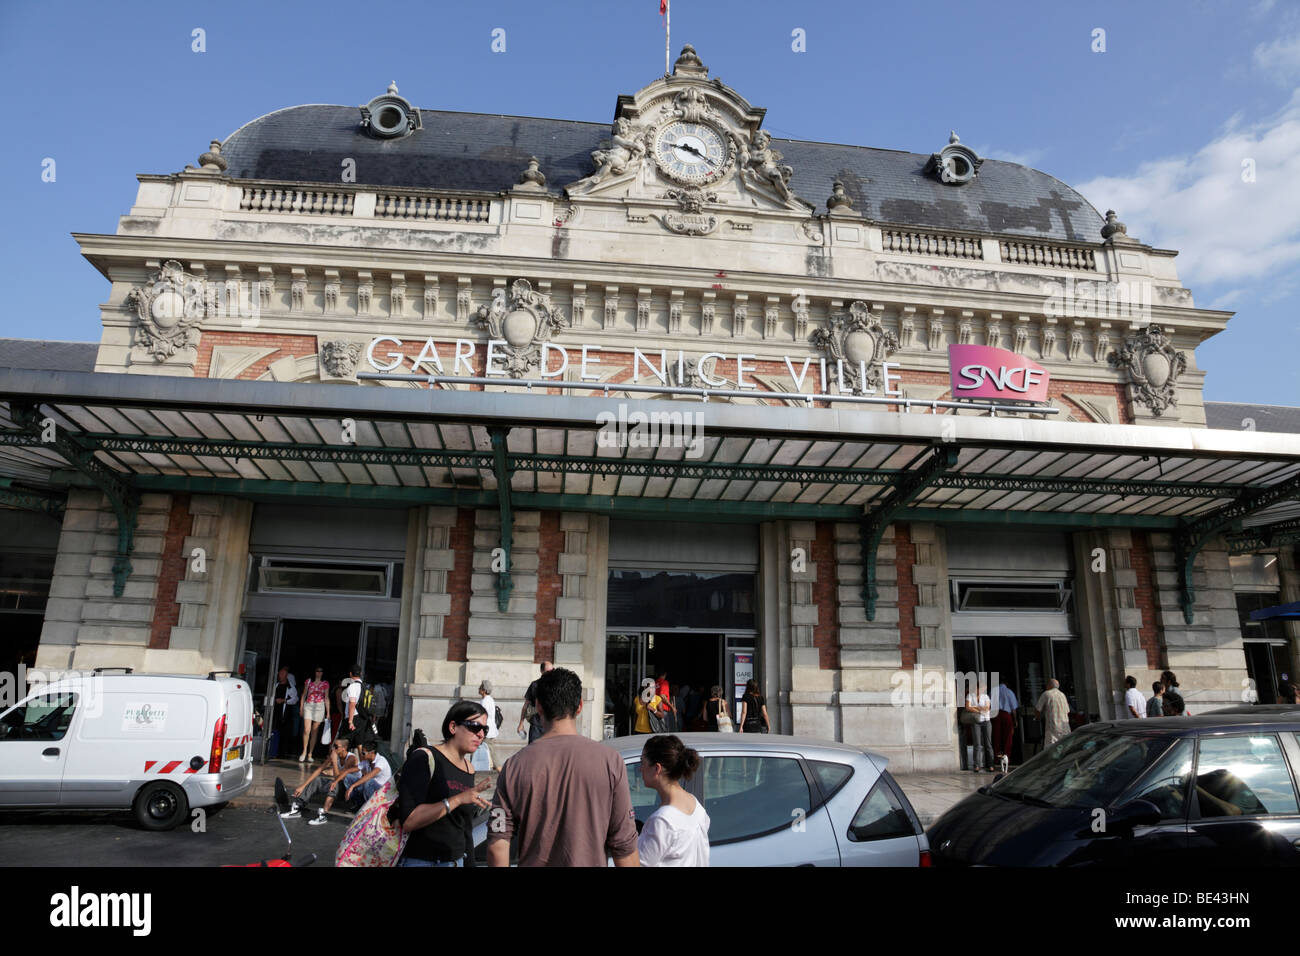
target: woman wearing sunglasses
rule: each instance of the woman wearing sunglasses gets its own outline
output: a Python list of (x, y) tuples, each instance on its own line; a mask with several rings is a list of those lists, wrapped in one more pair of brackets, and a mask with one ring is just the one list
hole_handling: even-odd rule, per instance
[(480, 793), (489, 786), (489, 780), (475, 786), (471, 757), (485, 739), (489, 724), (486, 710), (477, 702), (459, 701), (449, 709), (442, 724), (443, 743), (411, 752), (401, 771), (398, 800), (390, 813), (390, 821), (401, 823), (409, 835), (398, 865), (407, 866), (456, 866), (473, 865), (472, 829), (477, 809), (490, 806)]

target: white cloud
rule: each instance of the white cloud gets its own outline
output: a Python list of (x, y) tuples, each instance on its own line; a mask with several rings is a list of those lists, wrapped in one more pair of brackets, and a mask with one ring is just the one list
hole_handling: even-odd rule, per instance
[[(1133, 175), (1119, 177), (1100, 177), (1075, 187), (1102, 210), (1115, 209), (1131, 235), (1156, 247), (1179, 249), (1178, 269), (1185, 281), (1242, 283), (1300, 263), (1300, 106), (1300, 89), (1295, 92), (1287, 105), (1272, 118), (1250, 125), (1234, 117), (1214, 140), (1192, 155), (1169, 157), (1142, 164)], [(1244, 161), (1252, 159), (1255, 182), (1243, 181)]]
[(1300, 31), (1289, 36), (1281, 36), (1268, 43), (1259, 44), (1253, 52), (1253, 59), (1256, 67), (1274, 76), (1279, 82), (1286, 83), (1300, 75)]
[(1013, 163), (1034, 168), (1039, 164), (1048, 153), (1045, 149), (1033, 149), (1023, 152), (1015, 152), (987, 146), (971, 146), (980, 157)]
[(1208, 304), (1208, 309), (1227, 310), (1232, 309), (1245, 293), (1245, 289), (1235, 288), (1217, 297), (1217, 298)]

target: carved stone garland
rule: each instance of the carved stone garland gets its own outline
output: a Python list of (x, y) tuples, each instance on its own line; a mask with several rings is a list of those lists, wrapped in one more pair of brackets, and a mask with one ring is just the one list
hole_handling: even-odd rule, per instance
[(1186, 354), (1174, 349), (1161, 328), (1153, 324), (1125, 342), (1120, 349), (1109, 354), (1108, 358), (1110, 365), (1128, 370), (1131, 381), (1130, 387), (1132, 400), (1149, 408), (1154, 415), (1161, 416), (1165, 409), (1177, 406), (1176, 386), (1178, 377), (1186, 368)]
[(535, 292), (526, 280), (518, 279), (511, 285), (508, 298), (504, 290), (500, 290), (490, 305), (480, 305), (474, 313), (473, 322), (487, 330), (490, 339), (504, 340), (505, 367), (510, 377), (523, 378), (531, 367), (540, 364), (541, 345), (567, 325), (561, 311), (551, 305), (550, 296)]
[[(834, 313), (828, 317), (827, 326), (815, 330), (810, 337), (813, 345), (824, 352), (832, 362), (843, 361), (853, 383), (852, 394), (858, 395), (880, 389), (883, 381), (882, 363), (898, 348), (898, 340), (894, 333), (882, 327), (879, 316), (872, 314), (864, 302), (854, 301), (847, 312)], [(829, 377), (833, 381), (838, 381), (838, 367), (831, 368)]]

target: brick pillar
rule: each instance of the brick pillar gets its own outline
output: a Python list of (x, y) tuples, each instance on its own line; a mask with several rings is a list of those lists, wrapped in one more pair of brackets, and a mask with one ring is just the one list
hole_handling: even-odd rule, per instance
[(189, 512), (190, 496), (186, 494), (176, 494), (172, 498), (163, 540), (163, 549), (158, 576), (158, 587), (148, 645), (149, 649), (165, 649), (169, 647), (172, 627), (179, 623), (181, 607), (177, 597), (177, 584), (184, 578), (188, 555), (183, 548), (185, 540), (192, 530), (192, 517)]

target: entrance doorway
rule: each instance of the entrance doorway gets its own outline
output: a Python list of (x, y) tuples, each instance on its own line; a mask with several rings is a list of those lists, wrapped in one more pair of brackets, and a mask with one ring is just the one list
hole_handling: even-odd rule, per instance
[[(1083, 713), (1083, 708), (1076, 675), (1081, 673), (1078, 640), (1041, 637), (988, 636), (954, 639), (954, 666), (958, 675), (978, 674), (992, 699), (996, 695), (999, 682), (1004, 683), (1014, 692), (1019, 706), (1014, 713), (1015, 729), (1010, 758), (1012, 764), (1022, 763), (1041, 748), (1042, 726), (1035, 716), (1034, 704), (1045, 690), (1049, 679), (1057, 679), (1073, 713)], [(962, 769), (969, 769), (966, 748), (969, 742), (963, 729), (960, 759)], [(959, 680), (957, 707), (963, 706), (965, 694), (975, 690)]]
[(677, 629), (673, 631), (610, 632), (607, 637), (605, 718), (615, 737), (633, 733), (633, 713), (631, 702), (639, 690), (641, 679), (666, 674), (679, 716), (678, 731), (704, 729), (697, 723), (712, 686), (722, 686), (725, 698), (734, 701), (730, 708), (733, 718), (746, 681), (757, 677), (755, 639), (754, 635)]
[[(342, 683), (352, 666), (361, 663), (363, 697), (359, 706), (370, 714), (377, 726), (380, 740), (391, 739), (398, 636), (398, 627), (355, 621), (280, 619), (245, 621), (244, 644), (239, 660), (239, 670), (251, 683), (262, 719), (262, 760), (274, 757), (293, 759), (301, 752), (303, 726), (298, 707), (276, 706), (278, 670), (285, 668), (292, 675), (301, 701), (307, 681), (315, 678), (316, 667), (323, 669), (323, 679), (329, 682), (331, 733), (335, 735), (346, 712), (346, 702), (341, 698)], [(319, 744), (318, 731), (311, 758), (323, 758), (326, 749)]]

